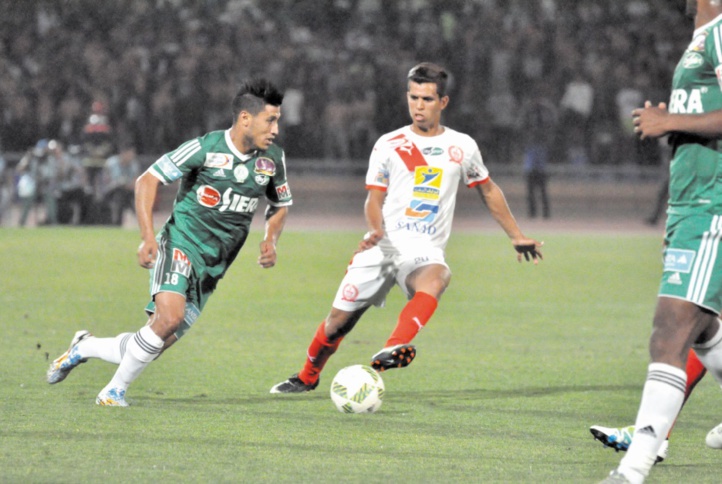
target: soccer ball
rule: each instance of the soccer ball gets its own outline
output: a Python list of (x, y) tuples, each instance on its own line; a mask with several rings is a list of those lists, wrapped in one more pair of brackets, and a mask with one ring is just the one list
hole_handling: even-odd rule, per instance
[(363, 365), (354, 365), (342, 369), (337, 373), (332, 382), (330, 391), (331, 399), (339, 411), (343, 413), (375, 413), (381, 406), (385, 387), (380, 375), (371, 367)]

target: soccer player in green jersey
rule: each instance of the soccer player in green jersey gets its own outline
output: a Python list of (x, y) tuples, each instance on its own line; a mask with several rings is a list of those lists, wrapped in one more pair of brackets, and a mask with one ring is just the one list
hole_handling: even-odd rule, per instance
[[(273, 143), (277, 135), (283, 94), (267, 80), (255, 79), (244, 83), (232, 102), (233, 125), (227, 130), (215, 131), (188, 141), (160, 158), (136, 180), (135, 201), (142, 242), (137, 252), (139, 265), (151, 270), (151, 301), (146, 308), (150, 320), (136, 333), (124, 333), (112, 338), (96, 338), (87, 331), (77, 331), (69, 349), (52, 363), (47, 373), (47, 381), (52, 384), (63, 381), (72, 369), (91, 358), (98, 358), (119, 365), (115, 375), (97, 397), (96, 404), (111, 406), (127, 406), (125, 395), (127, 389), (147, 365), (188, 331), (200, 314), (207, 300), (243, 246), (260, 197), (267, 199), (265, 235), (260, 245), (259, 264), (266, 269), (276, 264), (276, 244), (281, 234), (292, 197), (286, 178), (284, 151)], [(159, 185), (172, 183), (178, 180), (180, 184), (172, 214), (156, 236), (152, 213)]]
[(633, 112), (635, 130), (641, 138), (656, 138), (669, 134), (674, 155), (670, 167), (670, 196), (665, 238), (664, 267), (649, 345), (651, 359), (634, 430), (634, 436), (626, 454), (605, 482), (621, 482), (640, 483), (644, 481), (656, 459), (656, 455), (682, 407), (688, 375), (684, 370), (690, 347), (694, 349), (700, 361), (717, 380), (722, 384), (722, 331), (719, 318), (722, 307), (722, 256), (719, 252), (722, 227), (722, 0), (687, 0), (687, 12), (696, 19), (693, 39), (675, 70), (669, 107), (664, 103), (654, 106), (649, 102)]

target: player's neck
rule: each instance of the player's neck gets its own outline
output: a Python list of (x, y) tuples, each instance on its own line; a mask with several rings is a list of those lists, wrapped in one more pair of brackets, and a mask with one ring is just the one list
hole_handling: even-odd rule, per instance
[(420, 136), (426, 137), (430, 137), (437, 136), (443, 133), (445, 129), (442, 125), (438, 124), (435, 125), (426, 129), (423, 129), (412, 123), (411, 127), (411, 131), (416, 134)]

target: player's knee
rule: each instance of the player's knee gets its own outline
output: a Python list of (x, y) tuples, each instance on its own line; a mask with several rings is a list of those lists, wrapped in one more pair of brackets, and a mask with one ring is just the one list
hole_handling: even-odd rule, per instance
[(154, 315), (151, 327), (156, 334), (164, 340), (167, 340), (180, 326), (184, 318), (184, 311), (167, 310), (163, 311), (159, 310)]

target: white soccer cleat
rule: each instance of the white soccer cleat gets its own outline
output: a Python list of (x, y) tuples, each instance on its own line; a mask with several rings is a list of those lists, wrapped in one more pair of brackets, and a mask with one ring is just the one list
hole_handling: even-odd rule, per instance
[(722, 423), (717, 426), (708, 432), (705, 441), (707, 446), (714, 449), (722, 449)]
[(77, 345), (85, 339), (92, 336), (91, 332), (84, 330), (76, 332), (67, 351), (60, 356), (51, 363), (46, 375), (48, 384), (53, 384), (58, 383), (64, 380), (72, 370), (80, 364), (86, 362), (88, 359), (82, 359), (77, 350)]
[(126, 391), (122, 389), (117, 388), (103, 389), (96, 399), (96, 404), (101, 406), (105, 406), (128, 407), (129, 405), (125, 399), (125, 395)]
[[(609, 428), (601, 426), (593, 426), (589, 429), (595, 439), (603, 443), (605, 447), (611, 447), (617, 452), (621, 451), (626, 452), (632, 441), (634, 433), (634, 426), (630, 426), (621, 428)], [(667, 458), (669, 443), (667, 438), (662, 443), (657, 453), (655, 464), (663, 461)]]

